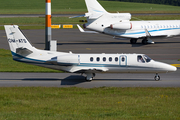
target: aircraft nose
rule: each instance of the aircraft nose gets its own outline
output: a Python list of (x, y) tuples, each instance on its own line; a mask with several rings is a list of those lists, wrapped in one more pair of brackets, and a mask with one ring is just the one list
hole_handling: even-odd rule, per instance
[(159, 64), (156, 66), (160, 66), (158, 67), (163, 71), (169, 72), (173, 72), (177, 71), (177, 68), (176, 67), (165, 63), (160, 62), (156, 62)]
[(165, 65), (167, 66), (163, 66), (166, 68), (167, 72), (173, 72), (177, 71), (177, 68), (174, 66), (167, 64)]
[(177, 71), (177, 68), (174, 66), (170, 65), (169, 70), (171, 72)]

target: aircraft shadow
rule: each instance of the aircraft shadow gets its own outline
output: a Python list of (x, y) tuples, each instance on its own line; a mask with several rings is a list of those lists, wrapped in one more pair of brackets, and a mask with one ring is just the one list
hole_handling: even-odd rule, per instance
[(66, 79), (61, 80), (61, 85), (74, 85), (79, 84), (85, 82), (86, 82), (85, 77), (84, 76), (76, 75), (72, 75), (65, 78)]
[[(138, 47), (150, 45), (154, 45), (152, 44), (147, 44), (145, 45), (140, 42), (135, 44), (128, 43), (130, 42), (128, 41), (126, 42), (78, 42), (64, 43), (57, 43), (58, 47), (60, 45), (89, 45), (87, 44), (92, 45), (98, 44), (96, 45), (102, 44), (100, 45), (113, 44), (131, 44), (133, 48), (134, 47)], [(176, 43), (180, 43), (178, 42), (155, 42), (155, 44), (163, 44)], [(43, 43), (33, 43), (36, 44), (45, 44)]]
[[(88, 81), (86, 81), (84, 76), (74, 75), (70, 75), (72, 76), (69, 76), (66, 78), (62, 80), (61, 81), (61, 85), (75, 85), (86, 82), (88, 83)], [(103, 79), (96, 79), (96, 78), (92, 80), (92, 82), (95, 81), (100, 81), (101, 82), (106, 81), (110, 81), (108, 82), (113, 81), (122, 81), (120, 82), (127, 81), (135, 81), (133, 82), (138, 81), (136, 82), (141, 81), (145, 81), (143, 82), (150, 81), (154, 81), (154, 79), (107, 79), (101, 78)]]
[(25, 81), (60, 81), (62, 79), (49, 78), (25, 78), (21, 80)]
[[(95, 44), (131, 44), (127, 42), (72, 42), (70, 43), (57, 43), (57, 45), (79, 45), (90, 44), (94, 45)], [(45, 44), (43, 43), (33, 43), (36, 44)]]

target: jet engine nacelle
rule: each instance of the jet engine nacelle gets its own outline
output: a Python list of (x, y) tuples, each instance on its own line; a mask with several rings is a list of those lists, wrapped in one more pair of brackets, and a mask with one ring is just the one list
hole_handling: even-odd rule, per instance
[(72, 66), (74, 64), (78, 64), (79, 62), (78, 55), (70, 54), (66, 55), (63, 55), (51, 58), (52, 59), (48, 61), (46, 61), (50, 63), (59, 65), (64, 66)]
[(111, 24), (110, 27), (112, 29), (116, 29), (127, 30), (132, 29), (132, 23), (130, 22), (121, 22), (119, 23)]

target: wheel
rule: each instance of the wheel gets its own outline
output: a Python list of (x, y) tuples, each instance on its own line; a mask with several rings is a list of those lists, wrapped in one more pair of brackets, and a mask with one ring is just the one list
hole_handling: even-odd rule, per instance
[(93, 79), (96, 75), (95, 72), (94, 74), (93, 72)]
[(131, 39), (130, 42), (132, 44), (136, 44), (137, 40), (138, 39)]
[(146, 45), (147, 43), (147, 39), (143, 39), (142, 42), (142, 44)]
[(154, 77), (155, 81), (159, 81), (160, 80), (160, 76), (158, 75), (157, 75)]

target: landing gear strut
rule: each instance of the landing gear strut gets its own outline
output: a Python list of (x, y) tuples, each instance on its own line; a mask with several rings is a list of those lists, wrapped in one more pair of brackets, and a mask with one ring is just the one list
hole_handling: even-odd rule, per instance
[(146, 39), (148, 38), (144, 38), (142, 41), (142, 44), (146, 45), (148, 40)]
[(157, 72), (154, 78), (156, 80), (154, 81), (159, 81), (160, 79), (160, 77)]
[(130, 43), (132, 44), (136, 44), (137, 40), (137, 39), (132, 38), (131, 40), (130, 38)]
[(92, 81), (95, 76), (95, 73), (84, 73), (88, 76), (86, 76), (86, 81), (90, 82), (91, 81)]

